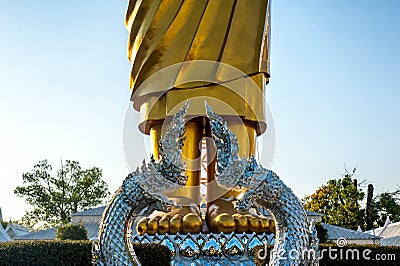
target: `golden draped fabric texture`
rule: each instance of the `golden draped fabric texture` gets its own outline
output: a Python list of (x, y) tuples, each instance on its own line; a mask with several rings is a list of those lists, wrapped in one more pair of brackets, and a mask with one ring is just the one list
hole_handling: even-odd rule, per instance
[[(262, 94), (269, 77), (269, 42), (270, 31), (269, 0), (130, 0), (125, 21), (129, 33), (128, 46), (128, 57), (132, 65), (130, 84), (134, 108), (141, 112), (140, 130), (148, 134), (152, 121), (161, 121), (172, 114), (185, 99), (206, 99), (217, 112), (226, 116), (240, 116), (243, 120), (257, 125), (257, 133), (261, 134), (265, 129), (264, 114), (264, 102)], [(195, 60), (207, 60), (229, 65), (240, 70), (237, 74), (228, 73), (227, 68), (220, 65), (205, 64), (198, 67), (185, 66), (185, 64), (159, 75), (159, 71), (177, 64)], [(204, 114), (204, 105), (194, 105), (188, 114), (199, 115)], [(149, 82), (151, 75), (155, 75), (159, 78)], [(237, 88), (235, 92), (228, 88), (232, 84)], [(256, 84), (258, 94), (250, 88)]]

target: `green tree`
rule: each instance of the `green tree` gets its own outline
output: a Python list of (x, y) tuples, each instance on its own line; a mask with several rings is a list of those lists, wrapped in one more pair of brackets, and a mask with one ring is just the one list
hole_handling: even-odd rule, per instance
[(380, 227), (384, 225), (388, 216), (391, 222), (400, 222), (400, 190), (392, 192), (385, 192), (378, 195), (374, 198), (371, 204), (371, 208), (372, 216), (374, 223), (374, 227)]
[(51, 226), (55, 226), (68, 223), (70, 220), (70, 214), (79, 211), (95, 206), (102, 203), (104, 198), (110, 195), (107, 184), (101, 179), (102, 175), (101, 169), (97, 167), (93, 167), (89, 169), (82, 169), (78, 162), (67, 160), (65, 166), (58, 171), (56, 176), (51, 176), (52, 167), (47, 160), (42, 160), (35, 165), (32, 171), (22, 175), (23, 179), (23, 185), (16, 188), (14, 192), (17, 196), (25, 198), (26, 202), (34, 208), (25, 214), (23, 218), (24, 223), (30, 226), (45, 228)]
[(317, 235), (320, 242), (321, 243), (327, 243), (329, 238), (327, 229), (324, 228), (321, 224), (322, 223), (315, 223), (315, 228), (317, 231)]
[(357, 229), (363, 216), (363, 212), (360, 208), (360, 204), (364, 197), (364, 193), (355, 187), (353, 183), (352, 177), (356, 169), (354, 169), (352, 173), (347, 173), (340, 179), (333, 179), (328, 181), (327, 184), (323, 185), (319, 188), (312, 195), (307, 196), (303, 199), (304, 207), (311, 211), (323, 214), (322, 222), (347, 228), (353, 229)]
[(2, 220), (0, 220), (0, 225), (5, 229), (7, 226), (9, 222)]
[(67, 224), (61, 226), (57, 228), (56, 233), (56, 240), (87, 240), (87, 231), (83, 225), (81, 224)]

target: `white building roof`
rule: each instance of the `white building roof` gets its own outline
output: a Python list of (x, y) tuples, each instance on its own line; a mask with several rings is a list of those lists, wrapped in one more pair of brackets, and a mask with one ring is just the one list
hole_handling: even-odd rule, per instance
[(97, 239), (99, 231), (100, 223), (96, 222), (87, 222), (89, 223), (85, 223), (84, 226), (88, 233), (88, 240)]
[(349, 240), (372, 239), (378, 239), (381, 237), (377, 236), (376, 237), (370, 234), (349, 229), (333, 225), (322, 223), (321, 224), (328, 232), (328, 238), (331, 240), (336, 240), (342, 238)]
[(98, 207), (90, 209), (83, 211), (78, 212), (71, 214), (71, 217), (76, 216), (102, 216), (104, 211), (106, 207), (107, 206), (102, 206)]
[(26, 227), (16, 224), (11, 221), (10, 221), (5, 229), (4, 229), (11, 238), (16, 238), (30, 233), (30, 232)]
[(7, 242), (12, 240), (9, 236), (5, 231), (1, 224), (0, 225), (0, 242)]
[(396, 236), (394, 237), (386, 238), (382, 238), (381, 241), (381, 245), (384, 246), (400, 246), (400, 236)]
[(396, 223), (385, 224), (385, 226), (371, 230), (370, 230), (366, 232), (372, 235), (376, 235), (382, 237), (381, 241), (381, 245), (386, 246), (400, 246), (400, 222), (396, 222)]
[(35, 232), (32, 232), (28, 234), (17, 237), (15, 240), (54, 240), (55, 238), (55, 232), (56, 232), (55, 228), (49, 228), (51, 229), (47, 229)]
[(378, 235), (384, 238), (389, 238), (393, 237), (400, 236), (400, 222), (395, 222), (397, 223), (392, 223), (387, 225), (383, 227), (378, 228), (368, 231), (368, 233)]
[[(55, 240), (56, 230), (55, 228), (50, 228), (43, 230), (39, 231), (30, 233), (16, 238), (16, 240)], [(99, 222), (89, 222), (84, 224), (83, 224), (88, 233), (88, 238), (89, 240), (97, 238), (99, 230), (100, 224)]]

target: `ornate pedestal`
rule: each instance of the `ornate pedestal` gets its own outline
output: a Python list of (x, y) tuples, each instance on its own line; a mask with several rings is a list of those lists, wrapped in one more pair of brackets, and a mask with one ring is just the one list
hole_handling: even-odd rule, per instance
[[(249, 234), (187, 234), (145, 236), (132, 236), (132, 228), (140, 212), (147, 216), (155, 210), (169, 212), (175, 203), (163, 194), (173, 191), (185, 183), (185, 168), (182, 162), (181, 152), (183, 144), (182, 137), (184, 133), (185, 118), (188, 106), (188, 101), (181, 110), (175, 115), (165, 136), (160, 142), (160, 156), (158, 160), (152, 159), (149, 163), (145, 163), (126, 178), (104, 212), (99, 232), (99, 241), (93, 248), (94, 265), (141, 265), (133, 250), (131, 242), (159, 242), (169, 247), (174, 254), (174, 265), (253, 265), (253, 251), (256, 246), (270, 243), (273, 236)], [(217, 173), (216, 178), (218, 185), (227, 189), (238, 188), (246, 191), (241, 199), (236, 199), (235, 206), (238, 211), (247, 211), (252, 208), (259, 211), (263, 208), (268, 209), (275, 221), (276, 233), (273, 252), (270, 258), (269, 265), (318, 265), (318, 247), (319, 243), (313, 221), (309, 224), (306, 218), (306, 214), (300, 202), (293, 192), (285, 185), (275, 173), (262, 167), (255, 159), (239, 158), (237, 140), (235, 136), (228, 128), (224, 120), (213, 112), (207, 105), (207, 115), (210, 120), (214, 142), (217, 149)], [(313, 257), (304, 257), (303, 254), (313, 254)]]
[(244, 233), (240, 234), (226, 234), (222, 233), (218, 234), (178, 234), (174, 235), (167, 234), (163, 235), (157, 234), (153, 236), (147, 235), (140, 236), (136, 235), (132, 237), (132, 242), (141, 243), (160, 243), (168, 247), (171, 251), (173, 255), (173, 265), (248, 265), (254, 265), (254, 249), (258, 246), (271, 244), (274, 238), (273, 234), (269, 235), (263, 234), (256, 235), (255, 233), (249, 234)]

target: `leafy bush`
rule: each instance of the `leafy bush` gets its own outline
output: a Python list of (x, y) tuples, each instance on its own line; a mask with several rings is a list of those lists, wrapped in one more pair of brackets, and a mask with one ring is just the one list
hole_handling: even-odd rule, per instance
[(164, 266), (169, 266), (171, 262), (172, 258), (172, 254), (170, 250), (165, 246), (160, 244), (141, 244), (135, 243), (133, 245), (135, 252), (138, 257), (139, 261), (141, 262), (142, 266), (152, 266), (157, 265)]
[[(0, 265), (5, 266), (14, 266), (18, 265), (35, 266), (44, 265), (53, 266), (80, 266), (91, 265), (91, 256), (92, 242), (87, 240), (81, 241), (72, 241), (44, 240), (42, 241), (28, 241), (0, 242)], [(172, 254), (168, 248), (159, 244), (134, 244), (134, 249), (139, 259), (143, 266), (152, 265), (159, 265), (163, 266), (170, 265)]]
[(328, 235), (328, 230), (324, 228), (321, 224), (322, 223), (315, 223), (315, 228), (317, 232), (318, 240), (319, 238), (320, 243), (327, 243), (329, 238)]
[[(361, 266), (373, 266), (378, 265), (393, 266), (400, 265), (400, 247), (390, 246), (366, 245), (350, 245), (343, 247), (339, 247), (335, 244), (320, 244), (320, 250), (323, 254), (319, 264), (321, 266), (345, 266), (349, 265), (354, 266), (360, 265)], [(257, 256), (259, 249), (265, 249), (261, 246), (255, 249), (255, 262), (257, 266), (265, 265), (269, 262), (269, 253), (266, 259), (262, 260)], [(272, 250), (273, 246), (268, 246), (268, 253)], [(262, 250), (259, 254), (263, 255)]]
[(56, 240), (87, 240), (87, 231), (83, 225), (81, 224), (67, 224), (61, 226), (57, 228), (56, 233)]
[(53, 266), (60, 265), (64, 266), (68, 265), (91, 265), (91, 250), (92, 244), (88, 241), (15, 241), (11, 242), (0, 243), (0, 265), (8, 266), (21, 265), (33, 266), (34, 265), (46, 265)]

